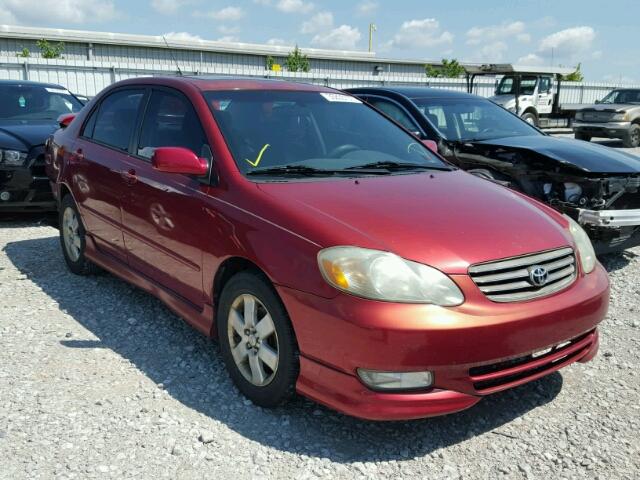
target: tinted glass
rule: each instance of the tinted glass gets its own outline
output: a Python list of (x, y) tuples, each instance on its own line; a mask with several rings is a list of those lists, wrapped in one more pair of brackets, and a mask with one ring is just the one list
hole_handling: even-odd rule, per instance
[(84, 106), (65, 89), (58, 87), (48, 87), (37, 85), (23, 84), (25, 85), (0, 85), (0, 120), (55, 120), (62, 114), (77, 112)]
[(156, 147), (184, 147), (203, 157), (202, 149), (208, 143), (196, 113), (189, 100), (184, 96), (163, 91), (154, 91), (146, 110), (138, 147), (138, 154), (150, 159)]
[(622, 104), (640, 104), (640, 90), (614, 90), (607, 95), (600, 103), (615, 104), (613, 103)]
[(93, 133), (92, 138), (97, 141), (122, 150), (127, 150), (131, 136), (135, 127), (137, 117), (140, 104), (144, 94), (144, 90), (121, 90), (110, 95), (102, 101), (98, 111)]
[[(525, 95), (530, 95), (534, 93), (537, 81), (537, 77), (533, 76), (522, 76), (520, 83), (520, 94)], [(508, 94), (515, 94), (514, 81), (514, 77), (506, 76), (501, 80), (498, 88), (496, 93), (499, 95)]]
[(372, 109), (353, 97), (337, 93), (286, 91), (212, 91), (204, 94), (240, 170), (245, 173), (260, 167), (273, 167), (296, 164), (322, 169), (341, 169), (378, 162), (414, 163), (421, 166), (448, 167), (442, 161), (403, 130)]
[(376, 108), (381, 111), (404, 127), (405, 128), (410, 131), (418, 131), (418, 128), (415, 124), (402, 108), (392, 102), (386, 100), (374, 98), (370, 98), (369, 103)]
[(525, 136), (540, 135), (539, 131), (517, 117), (492, 102), (486, 100), (465, 98), (457, 99), (427, 98), (414, 98), (413, 101), (428, 119), (440, 132), (447, 140), (458, 141), (484, 140), (517, 136)]

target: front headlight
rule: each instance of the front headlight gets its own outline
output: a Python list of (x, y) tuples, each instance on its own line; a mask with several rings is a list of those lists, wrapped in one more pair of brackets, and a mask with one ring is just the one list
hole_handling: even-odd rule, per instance
[(319, 252), (318, 261), (322, 275), (328, 283), (338, 289), (363, 298), (393, 302), (410, 303), (426, 303), (444, 306), (460, 305), (464, 300), (462, 292), (450, 278), (438, 270), (428, 266), (406, 260), (392, 253), (355, 247), (330, 247)]
[(629, 121), (629, 114), (625, 112), (620, 112), (622, 113), (617, 113), (613, 115), (612, 120), (613, 121), (621, 121), (619, 122)]
[(13, 150), (0, 150), (0, 161), (6, 165), (19, 166), (23, 165), (27, 157), (27, 153)]
[(587, 274), (593, 271), (596, 265), (596, 255), (590, 239), (585, 231), (577, 222), (567, 215), (564, 215), (569, 223), (569, 230), (576, 244), (584, 273)]

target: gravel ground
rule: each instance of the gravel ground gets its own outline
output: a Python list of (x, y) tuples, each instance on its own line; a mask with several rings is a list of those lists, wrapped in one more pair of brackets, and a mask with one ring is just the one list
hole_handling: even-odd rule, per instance
[(601, 353), (592, 363), (575, 365), (540, 380), (487, 398), (471, 409), (455, 415), (411, 422), (373, 423), (346, 417), (300, 398), (287, 407), (270, 411), (253, 406), (236, 391), (226, 374), (216, 345), (197, 333), (172, 314), (159, 301), (106, 273), (84, 279), (68, 273), (62, 261), (56, 230), (32, 218), (0, 222), (0, 479), (98, 478), (339, 478), (567, 478), (636, 479), (640, 470), (640, 322), (640, 249), (603, 258), (612, 280), (612, 301), (609, 315), (601, 327)]
[(60, 254), (56, 229), (31, 223), (9, 222), (0, 227), (0, 432), (0, 478), (228, 478), (399, 478), (637, 478), (640, 470), (640, 376), (640, 327), (638, 320), (640, 285), (640, 249), (603, 259), (612, 279), (613, 296), (610, 313), (601, 328), (601, 353), (592, 364), (578, 364), (536, 382), (485, 399), (475, 407), (461, 414), (412, 422), (374, 423), (349, 418), (299, 398), (287, 408), (268, 411), (249, 404), (233, 387), (224, 370), (217, 346), (188, 327), (154, 298), (107, 274), (82, 279), (67, 272)]

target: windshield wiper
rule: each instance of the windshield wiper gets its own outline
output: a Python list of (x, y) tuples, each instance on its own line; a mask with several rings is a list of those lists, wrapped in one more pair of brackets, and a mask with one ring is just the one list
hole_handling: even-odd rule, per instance
[[(343, 174), (352, 174), (355, 172), (350, 169), (322, 169), (301, 165), (282, 165), (284, 166), (266, 167), (249, 171), (246, 175), (257, 176), (261, 175), (266, 176), (289, 175), (308, 176), (327, 176)], [(358, 173), (373, 174), (385, 174), (389, 172), (373, 169), (358, 170)]]
[(374, 162), (367, 164), (360, 165), (347, 168), (346, 170), (355, 170), (359, 171), (369, 169), (383, 169), (389, 171), (412, 170), (427, 170), (450, 171), (454, 169), (445, 165), (440, 166), (419, 164), (404, 162), (399, 162), (381, 161), (379, 162)]

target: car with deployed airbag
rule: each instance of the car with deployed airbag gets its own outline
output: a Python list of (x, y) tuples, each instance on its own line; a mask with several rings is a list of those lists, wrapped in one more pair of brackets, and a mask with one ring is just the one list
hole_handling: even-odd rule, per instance
[(598, 254), (619, 251), (640, 245), (640, 158), (625, 152), (572, 139), (554, 137), (544, 133), (512, 113), (484, 98), (456, 91), (423, 87), (347, 88), (347, 91), (363, 99), (418, 136), (435, 142), (437, 151), (448, 160), (466, 171), (526, 194), (543, 202), (574, 219), (586, 230)]
[(463, 172), (432, 152), (418, 139), (355, 97), (326, 87), (253, 79), (162, 78), (129, 79), (106, 88), (48, 142), (49, 170), (59, 207), (61, 253), (70, 271), (88, 276), (99, 266), (156, 296), (201, 333), (218, 339), (222, 359), (237, 388), (257, 405), (270, 408), (287, 402), (296, 392), (342, 412), (367, 419), (390, 420), (418, 418), (455, 412), (470, 407), (487, 395), (535, 380), (576, 362), (591, 361), (598, 349), (598, 325), (608, 309), (609, 286), (606, 272), (598, 262), (586, 233), (574, 220), (526, 196)]

